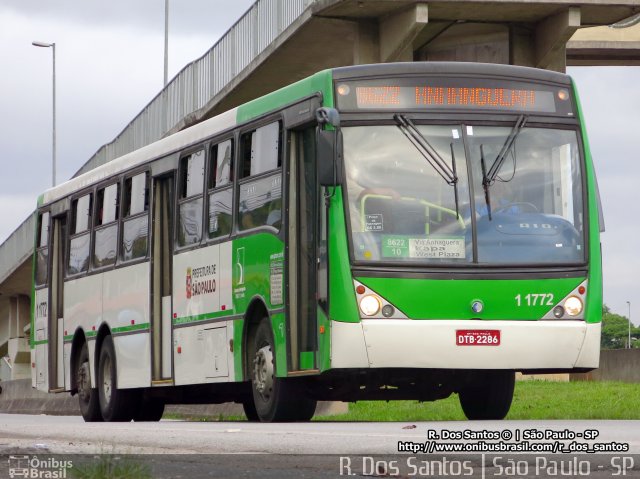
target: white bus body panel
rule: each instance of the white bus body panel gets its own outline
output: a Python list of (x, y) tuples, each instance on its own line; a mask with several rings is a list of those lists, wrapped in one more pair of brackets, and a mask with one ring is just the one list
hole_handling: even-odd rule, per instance
[[(64, 329), (68, 335), (74, 334), (79, 328), (84, 331), (88, 341), (89, 362), (92, 387), (96, 387), (95, 352), (95, 336), (89, 336), (97, 331), (102, 321), (102, 274), (95, 274), (86, 277), (75, 279), (65, 282), (64, 289)], [(70, 368), (68, 362), (66, 367)]]
[[(96, 387), (95, 352), (95, 334), (103, 322), (107, 324), (113, 335), (116, 357), (118, 384), (119, 388), (148, 387), (151, 381), (149, 321), (149, 269), (149, 263), (146, 262), (65, 282), (65, 300), (64, 304), (65, 318), (64, 326), (65, 334), (74, 334), (78, 328), (84, 330), (88, 340), (92, 387)], [(143, 329), (131, 331), (117, 332), (118, 328), (136, 327), (143, 324)], [(66, 370), (69, 370), (69, 353), (65, 360)], [(70, 382), (65, 379), (65, 385), (70, 387)], [(126, 337), (137, 337), (134, 339), (122, 339)]]
[[(103, 310), (102, 317), (112, 332), (116, 356), (117, 374), (117, 386), (121, 388), (148, 387), (151, 383), (151, 340), (149, 332), (150, 318), (150, 262), (145, 262), (113, 270), (103, 273)], [(143, 329), (135, 329), (130, 331), (118, 332), (118, 328), (134, 328), (144, 325)]]
[(176, 255), (173, 259), (173, 305), (174, 321), (178, 327), (174, 332), (174, 377), (176, 385), (226, 381), (233, 376), (233, 354), (230, 349), (230, 341), (233, 337), (233, 322), (224, 318), (226, 314), (233, 315), (232, 282), (232, 246), (231, 241)]
[[(332, 367), (349, 368), (430, 368), (463, 369), (569, 369), (576, 367), (595, 368), (599, 366), (599, 345), (600, 323), (591, 324), (580, 321), (509, 321), (393, 320), (364, 320), (360, 323), (342, 323), (332, 322), (332, 334), (331, 359)], [(457, 329), (466, 330), (480, 330), (493, 329), (502, 331), (500, 346), (457, 346), (455, 334)], [(368, 355), (368, 365), (363, 365), (363, 350)]]
[(181, 385), (220, 382), (227, 382), (235, 378), (233, 354), (230, 347), (230, 341), (233, 337), (233, 320), (218, 322), (179, 328), (174, 330), (174, 361), (175, 385)]
[(151, 349), (151, 342), (148, 330), (133, 334), (113, 335), (114, 348), (116, 354), (117, 376), (117, 387), (121, 389), (144, 387), (149, 387), (151, 383), (151, 367), (150, 363)]

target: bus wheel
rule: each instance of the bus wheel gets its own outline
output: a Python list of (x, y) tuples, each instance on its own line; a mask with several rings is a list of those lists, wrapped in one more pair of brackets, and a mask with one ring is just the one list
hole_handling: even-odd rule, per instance
[(466, 417), (470, 420), (499, 420), (504, 419), (510, 408), (513, 397), (515, 380), (515, 372), (508, 370), (494, 370), (490, 371), (478, 371), (474, 375), (473, 381), (459, 392), (459, 400)]
[(104, 338), (100, 352), (99, 368), (98, 375), (98, 383), (100, 407), (103, 419), (108, 422), (123, 421), (131, 421), (134, 411), (131, 399), (133, 393), (129, 390), (117, 388), (117, 373), (115, 352), (112, 337), (109, 335)]
[(85, 422), (98, 422), (103, 420), (100, 409), (98, 389), (91, 387), (91, 378), (88, 349), (85, 342), (81, 349), (77, 366), (76, 380), (80, 411)]
[(137, 404), (137, 408), (133, 416), (133, 420), (137, 422), (155, 422), (160, 421), (164, 413), (165, 406), (164, 402), (157, 400), (142, 400)]
[(248, 421), (253, 422), (259, 421), (260, 419), (257, 412), (254, 401), (251, 399), (246, 400), (242, 403), (243, 409)]
[(290, 379), (276, 377), (275, 370), (274, 343), (269, 320), (265, 318), (260, 323), (256, 332), (252, 350), (251, 363), (253, 400), (258, 418), (263, 422), (308, 421), (313, 416), (316, 406), (316, 401), (305, 396), (303, 391)]

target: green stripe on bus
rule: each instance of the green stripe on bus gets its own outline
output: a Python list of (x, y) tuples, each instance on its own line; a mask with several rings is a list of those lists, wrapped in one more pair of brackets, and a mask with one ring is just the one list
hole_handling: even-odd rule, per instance
[[(220, 311), (220, 312), (200, 314), (200, 315), (187, 316), (173, 319), (173, 325), (180, 325), (189, 323), (193, 323), (202, 321), (230, 316), (231, 311)], [(231, 317), (228, 318), (231, 319)]]
[(114, 333), (119, 333), (135, 331), (146, 329), (149, 329), (150, 323), (139, 323), (141, 324), (136, 324), (127, 326), (119, 327), (112, 328), (111, 332)]
[(39, 345), (48, 344), (48, 340), (44, 339), (46, 340), (33, 341), (33, 345), (35, 346)]
[(97, 332), (95, 331), (86, 331), (85, 334), (86, 337), (93, 337), (97, 336)]

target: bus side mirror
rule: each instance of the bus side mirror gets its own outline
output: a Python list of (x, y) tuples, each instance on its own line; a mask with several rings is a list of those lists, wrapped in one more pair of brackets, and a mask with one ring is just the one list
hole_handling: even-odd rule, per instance
[(340, 183), (339, 178), (340, 174), (337, 162), (337, 143), (336, 139), (338, 134), (337, 130), (322, 130), (320, 126), (316, 130), (316, 158), (318, 183), (322, 186), (336, 186)]

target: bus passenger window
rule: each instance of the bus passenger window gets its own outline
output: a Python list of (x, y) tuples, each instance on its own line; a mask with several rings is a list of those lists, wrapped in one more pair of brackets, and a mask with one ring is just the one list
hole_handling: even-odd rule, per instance
[(208, 237), (211, 239), (229, 235), (232, 225), (232, 210), (233, 192), (232, 188), (233, 176), (233, 140), (228, 140), (216, 145), (211, 148), (209, 175)]
[(67, 272), (68, 275), (73, 275), (88, 271), (89, 263), (89, 254), (90, 236), (89, 231), (92, 194), (87, 194), (73, 201), (72, 206), (72, 225)]
[(271, 226), (276, 229), (280, 229), (282, 218), (282, 184), (280, 140), (281, 136), (281, 126), (279, 122), (275, 122), (243, 135), (241, 156), (242, 160), (242, 180), (240, 184), (239, 213), (239, 227), (242, 231), (262, 226)]
[(93, 268), (99, 268), (115, 264), (117, 255), (118, 220), (119, 192), (119, 184), (113, 184), (97, 191), (97, 212), (94, 236)]
[(123, 229), (121, 247), (121, 257), (123, 261), (128, 261), (140, 258), (144, 258), (147, 254), (148, 248), (148, 222), (149, 200), (147, 174), (142, 173), (132, 177), (126, 178), (124, 184), (123, 223)]
[(180, 185), (178, 215), (177, 236), (177, 241), (178, 247), (190, 246), (199, 242), (202, 236), (203, 191), (204, 187), (204, 164), (205, 154), (204, 150), (200, 150), (185, 157), (180, 160)]
[(49, 224), (49, 212), (45, 212), (39, 215), (39, 223), (37, 244), (36, 257), (36, 266), (35, 281), (36, 285), (43, 285), (47, 283), (48, 275), (48, 246)]

